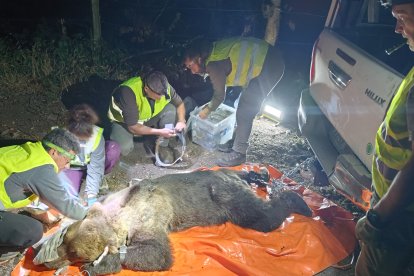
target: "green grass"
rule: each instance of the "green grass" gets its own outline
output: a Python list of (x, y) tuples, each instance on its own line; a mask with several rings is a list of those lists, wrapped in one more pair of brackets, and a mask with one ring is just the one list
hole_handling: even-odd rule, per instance
[(120, 62), (125, 58), (126, 54), (119, 50), (115, 49), (111, 49), (104, 44), (98, 49), (94, 49), (93, 43), (88, 39), (80, 37), (71, 38), (63, 37), (59, 39), (43, 38), (38, 37), (29, 42), (22, 42), (4, 39), (0, 39), (0, 93), (6, 93), (16, 95), (20, 93), (38, 93), (45, 94), (52, 100), (58, 99), (62, 90), (76, 83), (86, 80), (92, 75), (97, 75), (106, 79), (127, 79), (127, 72), (132, 70)]

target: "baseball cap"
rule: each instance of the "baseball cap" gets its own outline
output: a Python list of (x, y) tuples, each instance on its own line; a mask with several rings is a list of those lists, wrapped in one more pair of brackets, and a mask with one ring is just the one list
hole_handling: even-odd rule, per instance
[(386, 7), (390, 7), (394, 5), (406, 4), (410, 3), (414, 3), (414, 0), (380, 0), (382, 6)]
[(153, 71), (146, 76), (144, 80), (145, 83), (151, 90), (160, 95), (168, 95), (168, 82), (167, 78), (162, 72), (158, 71)]

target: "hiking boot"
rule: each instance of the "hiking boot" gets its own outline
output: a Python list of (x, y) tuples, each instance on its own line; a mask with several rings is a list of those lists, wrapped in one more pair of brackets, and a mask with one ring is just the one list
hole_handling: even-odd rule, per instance
[(218, 151), (223, 152), (229, 153), (233, 150), (232, 149), (234, 142), (234, 140), (232, 139), (223, 144), (219, 144), (218, 147)]
[(159, 149), (158, 153), (160, 161), (166, 164), (171, 164), (175, 161), (174, 156), (173, 150), (172, 149), (168, 147), (164, 147), (160, 146)]
[(236, 166), (246, 162), (246, 154), (242, 154), (233, 150), (231, 152), (224, 154), (222, 158), (217, 162), (217, 165), (223, 167)]

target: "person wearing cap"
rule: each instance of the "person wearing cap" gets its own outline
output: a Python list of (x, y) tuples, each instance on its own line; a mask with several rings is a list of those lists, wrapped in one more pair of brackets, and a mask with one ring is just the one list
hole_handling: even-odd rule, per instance
[(67, 167), (79, 149), (77, 138), (67, 130), (57, 128), (53, 130), (44, 137), (41, 142), (28, 142), (24, 144), (4, 147), (0, 148), (0, 262), (4, 262), (14, 257), (28, 247), (40, 240), (43, 234), (43, 225), (37, 220), (28, 216), (16, 213), (18, 209), (24, 207), (39, 198), (44, 203), (70, 218), (78, 220), (82, 219), (86, 216), (87, 210), (78, 200), (70, 195), (58, 178), (57, 173)]
[(169, 83), (165, 75), (161, 72), (157, 71), (153, 71), (142, 77), (138, 76), (130, 79), (122, 83), (119, 87), (114, 90), (108, 113), (108, 117), (112, 122), (112, 126), (110, 138), (118, 143), (121, 147), (121, 154), (124, 156), (129, 154), (133, 149), (133, 136), (144, 136), (144, 143), (153, 149), (153, 145), (150, 145), (153, 137), (161, 137), (166, 138), (160, 143), (159, 152), (159, 157), (163, 163), (170, 164), (174, 162), (174, 155), (172, 149), (168, 147), (169, 141), (168, 139), (175, 136), (176, 132), (180, 132), (184, 130), (186, 126), (185, 113), (185, 107), (181, 98)]
[(221, 159), (216, 162), (218, 166), (236, 166), (246, 161), (246, 153), (249, 145), (248, 141), (251, 133), (254, 118), (260, 110), (263, 100), (276, 86), (284, 74), (284, 60), (278, 47), (272, 46), (265, 41), (256, 38), (240, 37), (235, 37), (216, 41), (212, 43), (203, 40), (195, 41), (186, 49), (183, 62), (186, 68), (193, 74), (197, 74), (210, 79), (214, 91), (211, 100), (199, 113), (199, 118), (204, 119), (225, 100), (226, 87), (243, 87), (242, 92), (240, 96), (236, 113), (236, 127), (234, 137), (231, 141), (218, 147), (219, 151), (225, 152)]
[[(356, 264), (356, 275), (360, 276), (375, 275), (414, 275), (414, 158), (413, 153), (414, 145), (413, 141), (414, 133), (414, 66), (401, 83), (390, 105), (384, 120), (380, 126), (376, 135), (376, 144), (372, 167), (372, 192), (371, 205), (365, 216), (358, 221), (356, 227), (356, 236), (360, 242), (361, 251)], [(400, 34), (406, 39), (410, 50), (414, 52), (414, 1), (400, 0), (386, 1), (382, 0), (383, 5), (391, 8), (392, 13), (396, 20), (395, 32)]]

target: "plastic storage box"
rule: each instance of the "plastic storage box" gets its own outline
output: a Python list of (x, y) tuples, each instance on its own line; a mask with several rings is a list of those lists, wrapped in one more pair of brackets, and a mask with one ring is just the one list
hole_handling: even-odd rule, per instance
[(198, 108), (190, 114), (192, 137), (193, 142), (200, 145), (204, 148), (211, 151), (217, 149), (219, 144), (224, 144), (232, 138), (236, 119), (235, 109), (226, 105), (222, 104), (213, 112), (211, 112), (207, 118), (203, 120), (198, 115), (199, 111), (203, 108)]

